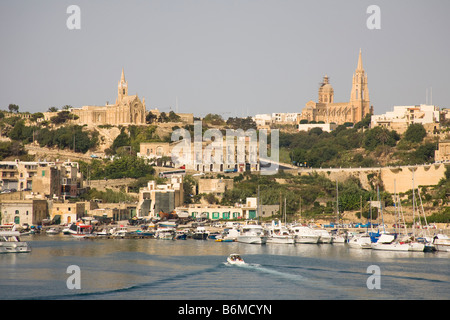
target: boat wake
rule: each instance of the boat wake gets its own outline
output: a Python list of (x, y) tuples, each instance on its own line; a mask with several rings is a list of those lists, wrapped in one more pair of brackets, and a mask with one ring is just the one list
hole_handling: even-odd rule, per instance
[(259, 264), (250, 264), (248, 263), (240, 265), (236, 264), (234, 265), (230, 264), (227, 262), (225, 262), (224, 265), (232, 267), (237, 267), (249, 270), (251, 271), (254, 270), (254, 271), (268, 274), (293, 281), (304, 281), (308, 279), (303, 276), (298, 274), (296, 274), (279, 271), (269, 268), (263, 266)]
[(172, 276), (168, 278), (164, 278), (160, 279), (150, 282), (133, 285), (127, 287), (105, 290), (101, 291), (79, 292), (71, 294), (59, 295), (54, 295), (35, 297), (30, 297), (24, 299), (26, 300), (42, 300), (71, 299), (83, 299), (83, 297), (86, 299), (92, 299), (109, 296), (113, 297), (117, 294), (130, 292), (137, 291), (147, 288), (152, 287), (162, 286), (175, 281), (186, 279), (193, 276), (197, 276), (202, 273), (215, 271), (217, 266), (213, 266), (202, 270), (198, 270), (187, 273), (183, 273)]

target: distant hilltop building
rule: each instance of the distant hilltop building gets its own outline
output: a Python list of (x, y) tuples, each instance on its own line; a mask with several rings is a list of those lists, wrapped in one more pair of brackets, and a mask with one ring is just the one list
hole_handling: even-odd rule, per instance
[(351, 93), (349, 102), (334, 103), (334, 90), (330, 83), (327, 74), (324, 78), (319, 89), (318, 96), (318, 102), (309, 101), (303, 109), (299, 121), (303, 120), (328, 123), (335, 123), (339, 125), (347, 122), (356, 123), (362, 120), (368, 114), (373, 114), (373, 108), (370, 103), (367, 76), (363, 68), (361, 51), (360, 49), (357, 67), (353, 77)]
[(81, 125), (95, 126), (102, 125), (142, 125), (146, 124), (146, 112), (145, 99), (140, 100), (137, 94), (135, 95), (128, 95), (128, 83), (125, 79), (123, 68), (122, 71), (121, 78), (118, 84), (118, 95), (115, 104), (107, 104), (104, 106), (84, 106), (81, 108), (75, 108), (71, 109), (71, 112), (79, 117), (78, 119), (74, 121)]

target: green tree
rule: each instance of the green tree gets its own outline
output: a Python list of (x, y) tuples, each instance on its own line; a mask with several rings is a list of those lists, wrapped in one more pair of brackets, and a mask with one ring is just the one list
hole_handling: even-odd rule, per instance
[(151, 112), (149, 112), (146, 116), (146, 123), (151, 124), (155, 121), (156, 121), (158, 117), (154, 114)]
[(399, 139), (398, 134), (394, 131), (390, 131), (385, 128), (380, 126), (376, 126), (376, 127), (366, 131), (365, 136), (363, 141), (363, 145), (366, 150), (373, 151), (378, 145), (394, 147)]
[(111, 146), (111, 148), (115, 153), (119, 147), (127, 146), (131, 146), (131, 140), (127, 133), (126, 133), (124, 128), (122, 128), (120, 134), (116, 137)]
[(9, 104), (8, 108), (10, 112), (17, 113), (18, 113), (19, 109), (19, 106), (15, 104)]
[(405, 140), (412, 142), (416, 142), (417, 143), (422, 142), (426, 135), (426, 131), (422, 124), (418, 123), (410, 124), (404, 135)]

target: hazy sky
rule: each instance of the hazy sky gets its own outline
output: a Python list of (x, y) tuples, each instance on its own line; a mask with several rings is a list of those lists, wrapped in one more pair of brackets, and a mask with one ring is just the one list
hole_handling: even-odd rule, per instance
[[(129, 93), (145, 97), (147, 109), (157, 107), (162, 111), (174, 110), (177, 98), (179, 112), (192, 112), (198, 117), (210, 112), (222, 114), (224, 118), (276, 112), (299, 112), (309, 100), (317, 101), (317, 90), (323, 76), (328, 75), (335, 92), (335, 102), (349, 101), (353, 73), (357, 65), (358, 51), (362, 49), (364, 67), (368, 76), (370, 99), (376, 114), (384, 113), (396, 105), (412, 105), (426, 103), (426, 88), (432, 88), (432, 103), (441, 107), (450, 107), (450, 1), (446, 0), (370, 0), (319, 0), (311, 1), (289, 0), (130, 0), (50, 1), (0, 0), (0, 109), (6, 109), (11, 102), (19, 105), (20, 111), (41, 112), (52, 106), (60, 107), (67, 104), (77, 107), (115, 102), (122, 67), (129, 85)], [(68, 5), (77, 4), (81, 10), (81, 30), (69, 30), (66, 25)], [(378, 5), (381, 10), (381, 30), (369, 30), (365, 23), (371, 14), (366, 13), (368, 5)]]

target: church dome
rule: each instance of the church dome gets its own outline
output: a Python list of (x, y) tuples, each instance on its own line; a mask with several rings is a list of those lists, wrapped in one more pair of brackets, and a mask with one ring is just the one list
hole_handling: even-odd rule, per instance
[(320, 91), (323, 93), (330, 93), (334, 92), (333, 88), (329, 82), (329, 79), (327, 75), (323, 77), (324, 78), (320, 88)]
[(334, 91), (333, 86), (332, 88), (331, 84), (327, 83), (328, 84), (323, 84), (320, 89), (321, 91), (321, 92), (325, 93), (332, 92)]

